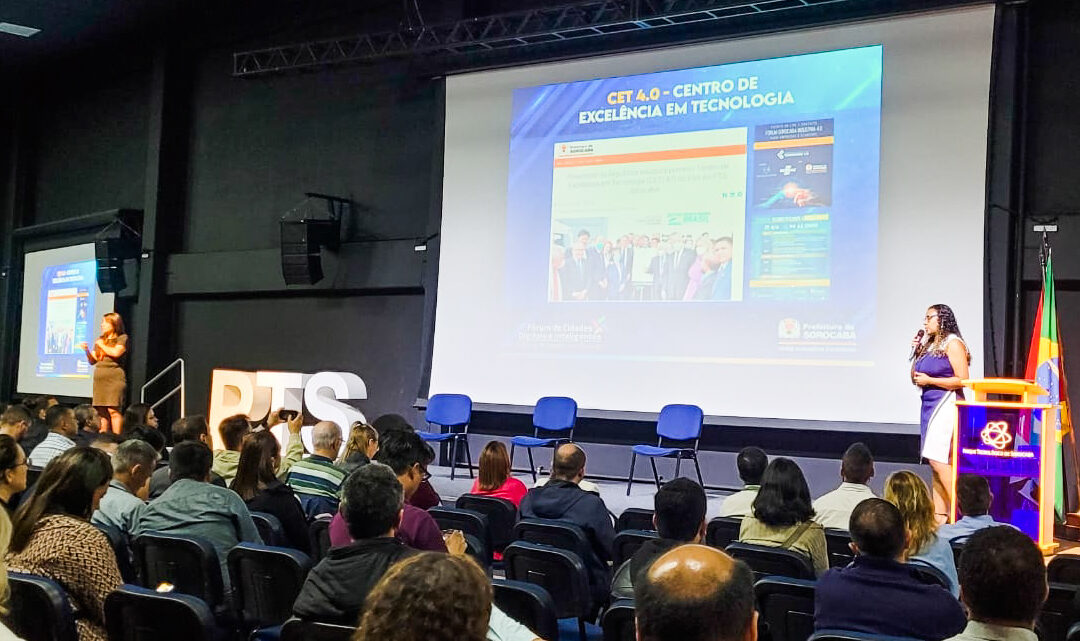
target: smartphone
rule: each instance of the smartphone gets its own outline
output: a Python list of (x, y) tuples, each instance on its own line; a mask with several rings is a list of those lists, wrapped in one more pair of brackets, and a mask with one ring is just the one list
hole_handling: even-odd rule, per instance
[(280, 418), (286, 421), (290, 421), (294, 419), (298, 415), (298, 411), (294, 410), (281, 410), (279, 413)]

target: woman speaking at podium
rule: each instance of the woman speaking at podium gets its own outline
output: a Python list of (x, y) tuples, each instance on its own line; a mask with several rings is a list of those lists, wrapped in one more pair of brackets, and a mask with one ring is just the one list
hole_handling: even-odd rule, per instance
[(126, 353), (128, 338), (121, 316), (114, 312), (104, 314), (100, 327), (101, 333), (91, 349), (83, 342), (80, 346), (84, 351), (90, 364), (94, 366), (92, 400), (92, 404), (96, 409), (100, 418), (102, 431), (111, 431), (116, 434), (120, 433), (122, 421), (121, 410), (123, 406), (127, 383), (123, 366)]
[(962, 381), (968, 378), (968, 368), (971, 357), (960, 331), (953, 310), (943, 303), (928, 307), (924, 320), (924, 329), (913, 343), (911, 376), (913, 383), (921, 389), (921, 406), (920, 423), (922, 438), (922, 457), (928, 460), (932, 470), (934, 509), (940, 523), (947, 519), (953, 490), (950, 458), (953, 432), (957, 420), (956, 399), (963, 399)]

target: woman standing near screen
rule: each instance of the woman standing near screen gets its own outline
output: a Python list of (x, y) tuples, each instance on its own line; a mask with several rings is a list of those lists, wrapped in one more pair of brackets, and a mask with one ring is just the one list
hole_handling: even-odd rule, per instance
[(928, 307), (924, 320), (924, 338), (916, 342), (911, 375), (913, 383), (921, 389), (921, 407), (920, 422), (922, 437), (922, 456), (928, 460), (932, 470), (935, 517), (942, 523), (947, 517), (952, 494), (951, 441), (957, 418), (955, 400), (963, 398), (962, 381), (968, 378), (971, 355), (962, 337), (953, 311), (948, 305), (939, 304)]
[(126, 353), (128, 339), (122, 319), (119, 314), (112, 312), (104, 315), (100, 326), (101, 334), (91, 349), (84, 343), (80, 345), (86, 354), (90, 364), (94, 366), (93, 381), (93, 397), (92, 404), (97, 410), (101, 423), (101, 431), (110, 431), (119, 435), (122, 424), (122, 411), (127, 383), (123, 366)]

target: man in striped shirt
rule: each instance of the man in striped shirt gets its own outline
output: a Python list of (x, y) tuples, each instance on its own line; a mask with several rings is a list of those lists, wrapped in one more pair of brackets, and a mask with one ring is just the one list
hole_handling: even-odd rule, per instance
[(44, 440), (31, 451), (28, 457), (30, 465), (43, 468), (54, 458), (65, 451), (77, 446), (73, 439), (77, 433), (77, 423), (74, 412), (71, 408), (55, 405), (46, 410), (45, 423), (49, 430)]
[(335, 514), (339, 506), (341, 488), (347, 475), (345, 471), (333, 463), (342, 445), (342, 433), (337, 424), (327, 421), (321, 421), (314, 426), (312, 434), (314, 453), (310, 456), (295, 463), (289, 470), (286, 481), (298, 496), (309, 520), (320, 514)]

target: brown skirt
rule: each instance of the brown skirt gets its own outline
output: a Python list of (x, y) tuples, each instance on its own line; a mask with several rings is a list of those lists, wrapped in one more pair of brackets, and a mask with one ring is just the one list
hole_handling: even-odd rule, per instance
[(127, 384), (124, 370), (114, 364), (107, 365), (99, 364), (93, 369), (93, 394), (92, 405), (98, 407), (108, 407), (123, 408)]

